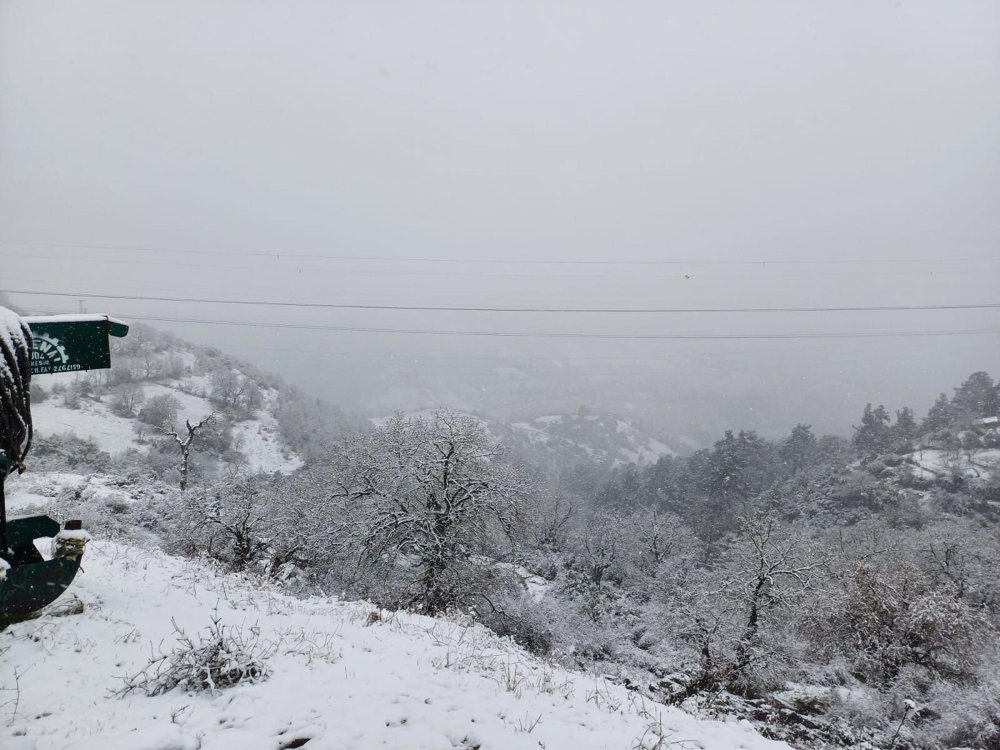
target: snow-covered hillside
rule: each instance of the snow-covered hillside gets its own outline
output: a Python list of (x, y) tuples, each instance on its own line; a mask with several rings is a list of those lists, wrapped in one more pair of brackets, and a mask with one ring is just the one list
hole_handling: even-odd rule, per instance
[[(538, 660), (481, 627), (457, 621), (381, 612), (366, 604), (324, 599), (296, 600), (234, 575), (219, 575), (194, 562), (108, 542), (92, 542), (71, 591), (39, 618), (8, 627), (0, 633), (0, 745), (6, 750), (275, 750), (303, 747), (321, 750), (364, 748), (523, 750), (662, 748), (668, 747), (709, 750), (788, 748), (762, 738), (745, 724), (702, 721), (675, 709), (649, 703), (598, 675), (566, 672)], [(153, 698), (137, 690), (116, 698), (126, 675), (135, 675), (155, 655), (177, 647), (176, 626), (196, 641), (216, 617), (258, 643), (271, 675), (266, 681), (192, 695), (179, 688)]]
[(654, 463), (659, 457), (676, 455), (675, 451), (666, 444), (644, 432), (630, 421), (606, 412), (584, 410), (576, 414), (562, 414), (542, 416), (527, 422), (519, 422), (512, 425), (515, 437), (537, 448), (560, 454), (569, 454), (581, 460), (617, 465), (633, 463), (640, 464)]
[(964, 450), (918, 449), (906, 457), (906, 463), (915, 478), (931, 481), (955, 477), (974, 482), (978, 480), (987, 481), (1000, 473), (1000, 449), (976, 449)]
[[(533, 463), (543, 464), (552, 461), (563, 463), (594, 463), (612, 466), (655, 463), (660, 457), (678, 455), (671, 447), (647, 433), (630, 421), (605, 411), (582, 410), (574, 414), (545, 415), (530, 420), (510, 424), (476, 415), (471, 415), (495, 438), (502, 442), (516, 454), (529, 459)], [(407, 412), (407, 416), (427, 419), (433, 415), (434, 409)], [(389, 417), (380, 417), (370, 420), (377, 426), (385, 423)]]
[(881, 456), (867, 468), (870, 472), (904, 486), (925, 489), (932, 486), (951, 487), (962, 485), (970, 487), (988, 487), (1000, 474), (1000, 430), (988, 423), (969, 430), (947, 431), (937, 434), (928, 434), (895, 452), (891, 452)]
[(132, 426), (134, 421), (112, 414), (103, 402), (86, 403), (75, 409), (71, 409), (54, 399), (32, 405), (32, 416), (36, 435), (40, 437), (68, 433), (87, 439), (91, 439), (103, 450), (112, 454), (119, 453), (134, 447), (144, 449), (138, 442)]
[[(100, 449), (112, 455), (131, 450), (148, 454), (156, 429), (143, 423), (141, 407), (158, 399), (170, 398), (176, 407), (176, 424), (182, 426), (186, 420), (196, 423), (208, 415), (220, 411), (218, 400), (212, 401), (213, 389), (209, 376), (198, 370), (195, 352), (184, 348), (172, 355), (183, 365), (173, 377), (162, 374), (150, 379), (137, 379), (110, 386), (96, 373), (71, 373), (39, 377), (37, 381), (45, 397), (34, 401), (32, 409), (35, 432), (40, 438), (68, 434), (94, 441)], [(236, 415), (230, 411), (227, 415), (233, 438), (232, 449), (243, 456), (242, 465), (252, 472), (292, 472), (303, 464), (302, 459), (282, 441), (275, 416), (280, 393), (274, 387), (261, 387), (259, 391), (259, 406)], [(136, 405), (125, 411), (115, 406), (124, 388), (129, 390), (129, 399)], [(234, 369), (234, 378), (246, 377)], [(78, 397), (82, 387), (87, 397)]]

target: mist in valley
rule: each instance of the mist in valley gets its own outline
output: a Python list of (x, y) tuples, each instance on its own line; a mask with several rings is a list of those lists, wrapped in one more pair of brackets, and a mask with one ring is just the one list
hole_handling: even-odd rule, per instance
[[(939, 392), (996, 360), (1000, 167), (998, 163), (1000, 64), (996, 54), (997, 9), (990, 4), (872, 3), (860, 6), (786, 2), (736, 6), (711, 3), (515, 4), (472, 8), (445, 2), (369, 5), (364, 10), (328, 3), (181, 2), (160, 6), (108, 1), (48, 5), (12, 2), (0, 4), (0, 237), (4, 290), (10, 303), (35, 311), (99, 311), (153, 324), (252, 361), (343, 407), (372, 415), (446, 405), (512, 421), (594, 407), (638, 421), (668, 443), (706, 445), (724, 428), (748, 428), (775, 437), (799, 422), (845, 436), (868, 401), (925, 412)], [(386, 309), (408, 307), (508, 308), (501, 311)], [(716, 312), (621, 312), (648, 309)]]
[[(637, 748), (911, 750), (1000, 747), (1000, 381), (1000, 4), (973, 0), (512, 2), (281, 0), (0, 0), (0, 746), (9, 747), (279, 748)], [(108, 314), (126, 327), (57, 313)]]

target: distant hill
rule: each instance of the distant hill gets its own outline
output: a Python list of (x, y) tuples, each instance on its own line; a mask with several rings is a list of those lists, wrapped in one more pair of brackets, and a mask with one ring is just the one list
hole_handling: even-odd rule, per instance
[(31, 458), (51, 469), (75, 468), (77, 461), (105, 463), (112, 460), (121, 468), (148, 470), (164, 479), (176, 466), (177, 445), (167, 434), (175, 429), (184, 438), (186, 420), (195, 423), (214, 413), (214, 425), (199, 438), (196, 471), (208, 478), (233, 470), (270, 473), (294, 471), (323, 450), (330, 440), (360, 425), (331, 404), (310, 397), (276, 377), (212, 348), (198, 347), (169, 334), (139, 324), (125, 339), (113, 341), (113, 365), (110, 370), (38, 376), (32, 382), (32, 411), (37, 442)]
[(534, 451), (541, 450), (561, 459), (577, 462), (586, 461), (615, 466), (632, 463), (641, 465), (655, 463), (660, 457), (677, 455), (677, 451), (646, 432), (629, 420), (605, 411), (582, 409), (574, 414), (557, 414), (541, 416), (529, 421), (513, 423), (513, 438), (524, 448), (526, 443)]
[[(678, 455), (673, 448), (645, 431), (633, 421), (610, 412), (583, 407), (575, 413), (547, 414), (525, 421), (509, 423), (477, 413), (473, 413), (493, 436), (501, 442), (517, 457), (535, 465), (573, 465), (582, 463), (602, 465), (611, 468), (627, 464), (647, 465), (654, 463), (661, 457)], [(407, 413), (412, 416), (429, 416), (433, 410), (426, 409)], [(373, 419), (373, 424), (379, 424), (386, 420), (382, 417)]]

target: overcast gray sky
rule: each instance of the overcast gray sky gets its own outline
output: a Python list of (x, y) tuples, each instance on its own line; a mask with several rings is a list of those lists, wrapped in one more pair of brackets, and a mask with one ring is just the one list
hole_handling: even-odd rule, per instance
[[(0, 1), (0, 288), (10, 290), (318, 302), (556, 307), (761, 307), (911, 305), (998, 302), (1000, 251), (1000, 2), (986, 1), (591, 2), (306, 2), (298, 0)], [(678, 393), (733, 397), (708, 421), (753, 421), (777, 429), (799, 419), (843, 429), (867, 399), (925, 409), (934, 395), (978, 368), (998, 373), (997, 334), (924, 338), (680, 342), (447, 336), (163, 323), (172, 330), (254, 360), (327, 397), (354, 405), (419, 405), (460, 392), (463, 405), (527, 410), (538, 402), (511, 378), (551, 384), (534, 391), (644, 412), (673, 398), (669, 419), (698, 421), (706, 406)], [(86, 307), (131, 316), (298, 323), (360, 328), (624, 334), (737, 334), (989, 330), (1000, 329), (1000, 310), (857, 313), (626, 315), (307, 310), (89, 299)], [(76, 298), (9, 294), (11, 301), (33, 309), (76, 310)], [(787, 419), (753, 415), (784, 399), (795, 405)]]

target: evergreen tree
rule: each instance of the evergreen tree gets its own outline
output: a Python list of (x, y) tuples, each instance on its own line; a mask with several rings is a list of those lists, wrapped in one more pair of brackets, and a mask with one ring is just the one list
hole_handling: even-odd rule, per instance
[(709, 492), (710, 474), (713, 452), (709, 449), (701, 449), (694, 452), (687, 458), (682, 486), (685, 492), (690, 495), (705, 494)]
[(963, 384), (956, 389), (951, 403), (956, 418), (967, 421), (982, 417), (997, 415), (998, 408), (997, 392), (992, 379), (986, 372), (978, 371), (969, 376)]
[(918, 427), (913, 410), (909, 407), (905, 407), (896, 411), (896, 421), (892, 429), (894, 439), (898, 441), (908, 441), (917, 436), (918, 431)]
[(852, 440), (852, 444), (857, 452), (862, 456), (876, 455), (888, 449), (892, 437), (889, 425), (890, 419), (888, 413), (883, 405), (873, 408), (871, 403), (868, 403), (864, 410), (860, 426), (854, 426), (854, 434)]
[(929, 410), (927, 415), (922, 424), (922, 429), (926, 432), (931, 432), (947, 428), (951, 424), (953, 417), (953, 410), (946, 394), (942, 392)]
[(650, 501), (646, 494), (646, 488), (639, 470), (635, 464), (628, 464), (623, 467), (615, 468), (608, 479), (595, 494), (594, 498), (597, 504), (609, 510), (634, 512), (637, 508), (648, 505)]
[(750, 488), (750, 496), (755, 496), (771, 485), (778, 475), (778, 458), (769, 443), (752, 430), (745, 431), (741, 430), (738, 436), (739, 445), (746, 457), (748, 468), (748, 477)]
[(793, 429), (789, 437), (784, 440), (779, 450), (780, 458), (787, 472), (793, 475), (812, 463), (816, 459), (817, 451), (817, 440), (810, 425), (799, 423)]
[(653, 505), (666, 510), (678, 510), (685, 495), (684, 467), (685, 463), (683, 459), (671, 456), (663, 456), (645, 472), (645, 495)]
[(729, 505), (733, 502), (745, 500), (750, 495), (751, 489), (748, 469), (749, 465), (748, 457), (741, 444), (742, 431), (738, 439), (731, 430), (727, 430), (723, 438), (715, 443), (712, 455), (708, 485), (708, 490), (714, 501), (721, 501), (725, 505)]
[(766, 442), (753, 431), (740, 431), (737, 435), (727, 429), (722, 440), (715, 443), (709, 465), (707, 488), (713, 499), (723, 507), (730, 507), (749, 499), (764, 489), (774, 477)]
[(620, 469), (618, 479), (621, 492), (620, 496), (622, 505), (632, 510), (648, 504), (639, 470), (635, 464), (628, 464)]

